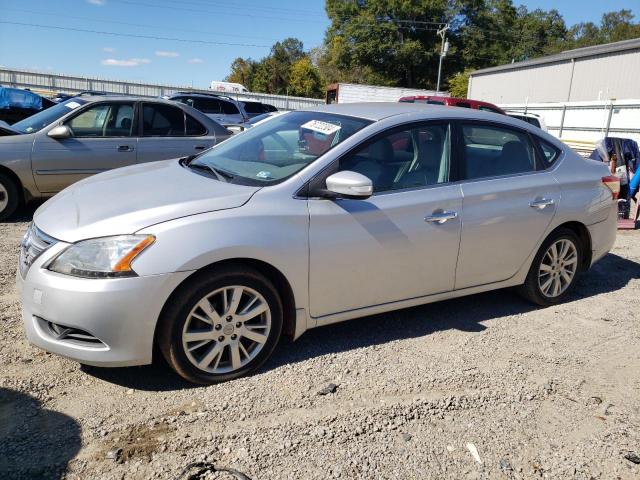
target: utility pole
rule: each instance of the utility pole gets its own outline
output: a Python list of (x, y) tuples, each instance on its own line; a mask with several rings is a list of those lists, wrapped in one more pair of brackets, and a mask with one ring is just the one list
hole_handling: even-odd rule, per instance
[(446, 36), (446, 32), (450, 29), (450, 25), (446, 24), (445, 26), (437, 30), (437, 35), (441, 35), (441, 49), (439, 62), (437, 84), (436, 91), (439, 92), (440, 90), (441, 72), (443, 59), (448, 51), (449, 47), (449, 42), (445, 40)]

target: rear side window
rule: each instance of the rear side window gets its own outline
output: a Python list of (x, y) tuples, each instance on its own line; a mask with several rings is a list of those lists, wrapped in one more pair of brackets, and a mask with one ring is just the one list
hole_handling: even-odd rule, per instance
[(263, 113), (267, 111), (261, 103), (257, 102), (244, 102), (244, 109), (246, 113), (251, 114), (259, 114)]
[(479, 106), (478, 109), (484, 111), (488, 111), (494, 113), (503, 113), (493, 108), (486, 106)]
[(207, 134), (207, 129), (203, 125), (192, 117), (186, 114), (186, 136), (201, 136)]
[(471, 108), (471, 104), (470, 104), (466, 102), (457, 102), (452, 104), (453, 106), (465, 108)]
[(549, 143), (541, 139), (538, 139), (539, 146), (543, 154), (543, 159), (546, 165), (552, 165), (557, 159), (560, 156), (561, 150)]
[(493, 126), (473, 124), (462, 124), (462, 137), (464, 158), (463, 165), (464, 178), (473, 179), (509, 175), (528, 172), (535, 170), (535, 156), (534, 149), (527, 134), (516, 130)]
[(198, 98), (195, 102), (195, 108), (200, 111), (207, 114), (217, 114), (221, 113), (220, 101), (216, 99), (204, 99)]
[(220, 101), (222, 113), (231, 115), (238, 114), (239, 114), (239, 110), (238, 109), (233, 103), (225, 101)]
[(155, 137), (160, 136), (185, 136), (185, 114), (181, 109), (167, 105), (159, 105), (145, 104), (143, 108), (143, 136), (151, 136)]

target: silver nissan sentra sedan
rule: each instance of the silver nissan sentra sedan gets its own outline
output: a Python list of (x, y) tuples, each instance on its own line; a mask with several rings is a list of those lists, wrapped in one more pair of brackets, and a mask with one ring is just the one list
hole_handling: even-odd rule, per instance
[(155, 345), (174, 370), (190, 381), (207, 384), (229, 380), (251, 372), (268, 359), (282, 335), (296, 338), (308, 329), (367, 315), (515, 285), (523, 295), (539, 306), (563, 301), (579, 275), (609, 251), (615, 239), (619, 183), (602, 163), (581, 158), (557, 139), (517, 119), (480, 111), (424, 105), (371, 103), (332, 105), (288, 113), (257, 126), (197, 156), (121, 168), (85, 179), (59, 193), (38, 209), (22, 243), (17, 279), (22, 292), (24, 326), (30, 341), (43, 349), (97, 367), (150, 364)]

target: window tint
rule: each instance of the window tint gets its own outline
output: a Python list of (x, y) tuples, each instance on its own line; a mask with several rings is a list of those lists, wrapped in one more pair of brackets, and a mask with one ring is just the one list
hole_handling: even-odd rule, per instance
[(126, 137), (131, 136), (133, 124), (133, 104), (129, 103), (101, 103), (89, 108), (65, 123), (71, 130), (75, 137)]
[(432, 100), (427, 100), (426, 104), (439, 105), (445, 105), (444, 101)]
[(535, 170), (535, 159), (534, 150), (526, 134), (518, 131), (499, 127), (475, 125), (463, 125), (462, 130), (464, 153), (464, 164), (465, 178), (471, 179), (521, 173)]
[(268, 110), (266, 110), (264, 105), (258, 102), (243, 102), (245, 112), (249, 114), (261, 114)]
[(540, 123), (538, 119), (533, 117), (528, 117), (527, 120), (530, 124), (539, 128), (541, 127)]
[(538, 138), (539, 145), (544, 156), (545, 164), (550, 165), (554, 163), (560, 155), (561, 151), (556, 147), (545, 141)]
[(430, 124), (401, 130), (395, 130), (359, 148), (340, 160), (339, 170), (349, 170), (363, 174), (372, 180), (375, 192), (421, 187), (447, 182), (449, 177), (450, 139), (450, 128), (448, 124)]
[(207, 114), (217, 114), (221, 113), (221, 105), (220, 107), (221, 102), (218, 99), (198, 98), (195, 101), (195, 108), (200, 111)]
[(453, 106), (465, 108), (471, 108), (471, 104), (466, 102), (457, 102), (453, 104)]
[(186, 114), (186, 136), (199, 136), (207, 134), (207, 129), (199, 122), (192, 117)]
[(486, 106), (479, 106), (478, 109), (484, 111), (488, 111), (494, 113), (503, 113), (493, 108)]
[(145, 104), (143, 108), (143, 136), (184, 136), (185, 132), (185, 117), (184, 113), (181, 109), (167, 105), (157, 105)]
[(222, 113), (231, 115), (238, 114), (239, 114), (239, 110), (238, 109), (233, 103), (225, 101), (220, 101)]

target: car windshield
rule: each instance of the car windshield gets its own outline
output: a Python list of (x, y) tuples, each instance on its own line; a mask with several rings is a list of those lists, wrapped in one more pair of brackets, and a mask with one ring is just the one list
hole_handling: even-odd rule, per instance
[(203, 166), (216, 171), (233, 183), (252, 185), (266, 185), (278, 183), (293, 175), (314, 161), (323, 154), (372, 122), (364, 119), (326, 113), (297, 111), (281, 115), (267, 122), (261, 123), (237, 136), (232, 137), (191, 162), (190, 166), (202, 168)]
[(49, 125), (73, 110), (86, 103), (88, 101), (75, 97), (74, 97), (37, 113), (12, 125), (12, 128), (20, 132), (28, 134), (37, 132)]

